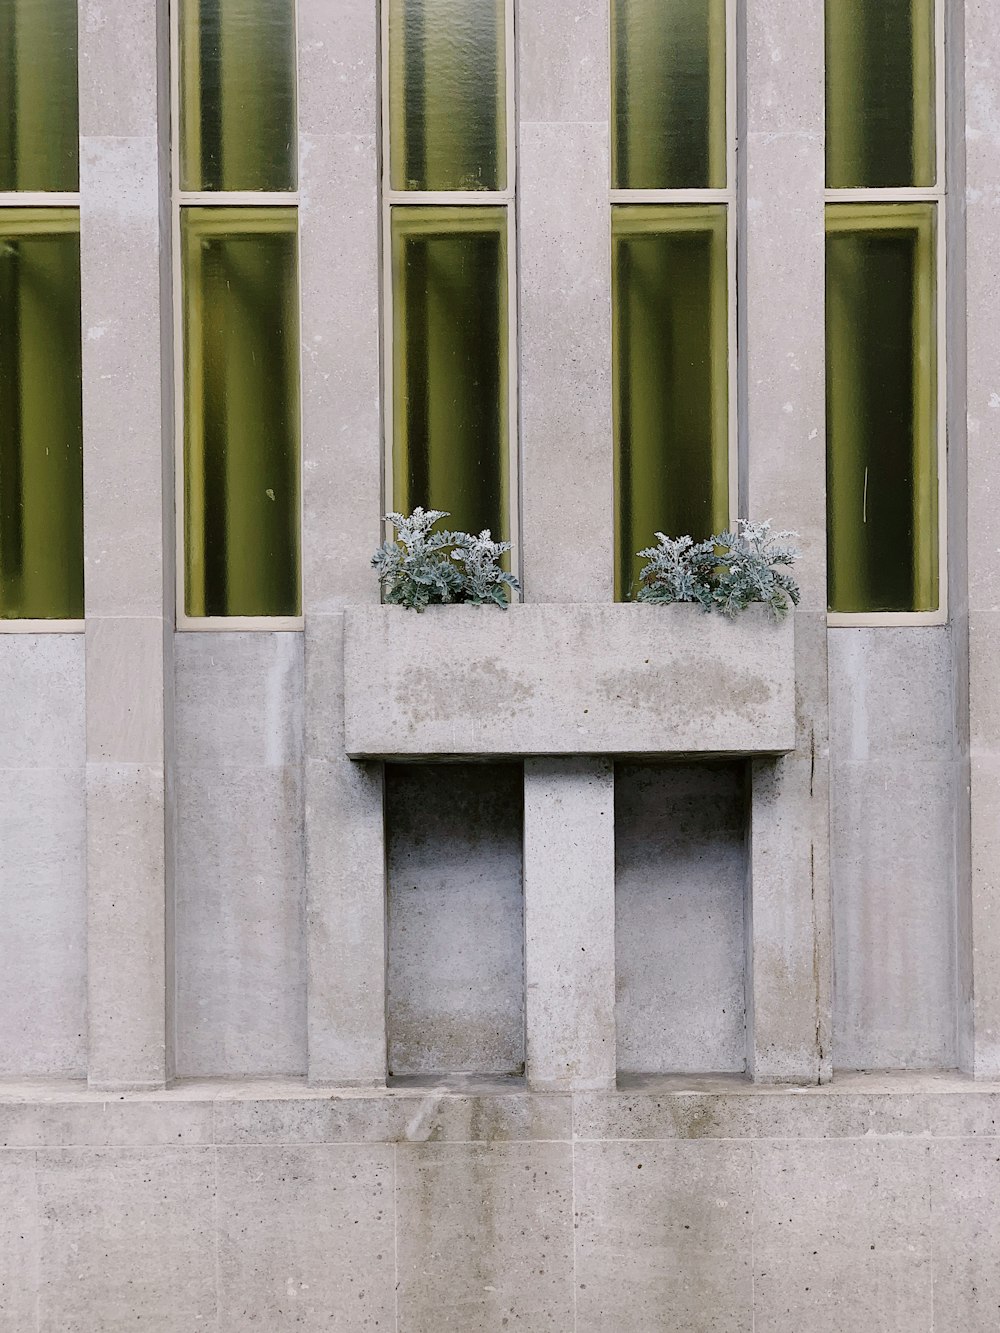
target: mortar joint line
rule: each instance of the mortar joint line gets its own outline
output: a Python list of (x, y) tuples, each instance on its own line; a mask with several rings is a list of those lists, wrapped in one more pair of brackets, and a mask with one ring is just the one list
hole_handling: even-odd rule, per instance
[(398, 1144), (394, 1142), (392, 1161), (392, 1198), (394, 1241), (394, 1309), (395, 1333), (399, 1333), (399, 1287), (400, 1283), (398, 1253)]
[(578, 1290), (577, 1267), (577, 1226), (578, 1228), (576, 1201), (576, 1179), (575, 1136), (571, 1136), (571, 1221), (572, 1255), (573, 1305), (573, 1333), (577, 1333), (578, 1327)]

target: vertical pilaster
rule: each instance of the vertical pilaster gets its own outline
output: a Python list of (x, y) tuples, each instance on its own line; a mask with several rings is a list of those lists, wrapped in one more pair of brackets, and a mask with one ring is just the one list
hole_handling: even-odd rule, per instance
[(615, 927), (614, 768), (607, 759), (528, 759), (525, 763), (524, 839), (525, 940), (527, 1079), (531, 1087), (547, 1090), (614, 1088), (616, 1075), (615, 1007)]
[[(967, 248), (967, 354), (966, 399), (968, 448), (967, 509), (969, 677), (968, 719), (971, 810), (971, 848), (968, 885), (960, 885), (960, 979), (963, 984), (959, 1045), (964, 1067), (980, 1078), (1000, 1077), (1000, 719), (996, 665), (1000, 631), (1000, 571), (995, 554), (1000, 546), (1000, 513), (995, 500), (1000, 482), (1000, 410), (997, 396), (1000, 383), (1000, 362), (996, 334), (996, 311), (1000, 293), (1000, 251), (995, 200), (1000, 183), (1000, 11), (986, 0), (969, 0), (965, 7), (965, 240)], [(956, 631), (965, 618), (956, 616)]]
[(798, 532), (803, 557), (798, 572), (804, 598), (796, 616), (797, 747), (788, 757), (752, 763), (748, 964), (748, 1067), (756, 1081), (817, 1082), (831, 1073), (831, 932), (829, 860), (824, 379), (824, 6), (804, 7), (796, 0), (746, 0), (741, 299), (745, 511), (756, 521), (768, 518)]
[(308, 969), (308, 1070), (311, 1081), (351, 1085), (380, 1084), (386, 1077), (385, 984), (385, 867), (381, 765), (352, 763), (345, 757), (343, 739), (343, 606), (379, 600), (369, 557), (380, 539), (381, 490), (378, 85), (378, 7), (367, 0), (299, 0), (300, 240), (303, 386), (303, 538), (306, 680), (306, 852)]
[(610, 601), (613, 597), (612, 468), (608, 12), (606, 0), (524, 0), (518, 6), (519, 175), (521, 486), (522, 566), (526, 599), (547, 602)]
[(105, 1088), (160, 1087), (171, 1077), (168, 996), (172, 854), (171, 765), (173, 586), (172, 392), (166, 6), (147, 0), (112, 6), (80, 0), (81, 222), (86, 595), (87, 815), (89, 1074), (90, 1084)]

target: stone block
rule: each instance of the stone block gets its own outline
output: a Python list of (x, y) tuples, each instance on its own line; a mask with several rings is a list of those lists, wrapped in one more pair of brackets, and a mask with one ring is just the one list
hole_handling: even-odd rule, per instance
[(393, 1149), (325, 1145), (306, 1147), (257, 1146), (218, 1150), (218, 1268), (220, 1333), (243, 1333), (247, 1329), (335, 1331), (341, 1333), (392, 1327), (395, 1312)]
[(176, 984), (176, 1071), (182, 1077), (306, 1073), (305, 912), (302, 773), (299, 767), (219, 769), (181, 769), (176, 776), (177, 847), (175, 924)]
[(0, 708), (0, 766), (11, 770), (82, 767), (85, 759), (85, 651), (83, 634), (17, 634), (0, 634), (0, 699), (16, 700), (16, 707)]
[(794, 617), (777, 624), (758, 606), (733, 622), (691, 606), (518, 604), (504, 611), (486, 607), (437, 607), (419, 614), (397, 607), (353, 607), (345, 614), (346, 748), (351, 757), (393, 757), (606, 754), (624, 755), (781, 753), (794, 748)]
[(159, 1148), (127, 1150), (92, 1149), (46, 1150), (37, 1157), (38, 1196), (41, 1225), (41, 1255), (38, 1306), (38, 1333), (120, 1333), (145, 1325), (160, 1333), (190, 1333), (195, 1328), (216, 1326), (216, 1262), (213, 1215), (215, 1166), (213, 1149)]
[(931, 1244), (930, 1147), (915, 1141), (842, 1141), (826, 1143), (763, 1143), (753, 1145), (753, 1221), (755, 1316), (757, 1326), (779, 1333), (841, 1333), (861, 1318), (886, 1333), (908, 1333), (928, 1326), (932, 1295)]
[(614, 994), (615, 977), (614, 770), (609, 759), (529, 759), (524, 765), (524, 856), (527, 1077), (531, 1087), (550, 1090), (614, 1087), (616, 1065)]
[(912, 763), (893, 756), (865, 763), (834, 764), (831, 799), (831, 838), (836, 989), (834, 1016), (835, 1063), (842, 1069), (903, 1068), (950, 1068), (956, 1065), (955, 816), (959, 777), (956, 765), (948, 761)]
[(397, 1152), (398, 1333), (495, 1333), (499, 1329), (519, 1326), (537, 1333), (563, 1333), (573, 1326), (572, 1158), (570, 1144), (399, 1145)]
[(276, 768), (301, 764), (303, 749), (303, 635), (295, 633), (244, 633), (227, 631), (181, 634), (175, 637), (174, 655), (177, 768), (190, 769)]
[(577, 1248), (576, 1263), (577, 1310), (575, 1328), (581, 1333), (603, 1333), (627, 1329), (631, 1333), (744, 1333), (749, 1327), (753, 1296), (751, 1224), (751, 1149), (747, 1143), (709, 1142), (701, 1143), (589, 1143), (576, 1145), (575, 1195)]
[(934, 1286), (931, 1326), (938, 1333), (984, 1333), (997, 1327), (1000, 1296), (1000, 1161), (996, 1140), (975, 1142), (957, 1140), (937, 1142), (930, 1147), (933, 1197), (932, 1232)]

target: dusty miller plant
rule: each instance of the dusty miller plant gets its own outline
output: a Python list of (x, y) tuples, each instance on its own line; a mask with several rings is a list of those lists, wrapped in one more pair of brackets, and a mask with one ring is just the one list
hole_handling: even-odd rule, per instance
[(657, 532), (658, 544), (637, 553), (648, 562), (641, 571), (637, 601), (656, 603), (693, 602), (731, 617), (757, 602), (766, 604), (778, 620), (786, 615), (790, 606), (799, 604), (799, 587), (786, 571), (796, 562), (799, 552), (790, 544), (796, 533), (772, 531), (771, 522), (756, 524), (739, 519), (735, 527), (696, 545), (690, 537), (674, 539)]
[(396, 530), (396, 541), (386, 541), (372, 558), (387, 603), (420, 610), (427, 606), (459, 603), (496, 605), (505, 609), (508, 603), (508, 591), (520, 588), (517, 579), (502, 569), (500, 561), (510, 547), (509, 543), (493, 542), (489, 529), (477, 535), (459, 531), (433, 530), (438, 521), (449, 516), (446, 511), (424, 510), (418, 506), (409, 516), (391, 512), (384, 517)]

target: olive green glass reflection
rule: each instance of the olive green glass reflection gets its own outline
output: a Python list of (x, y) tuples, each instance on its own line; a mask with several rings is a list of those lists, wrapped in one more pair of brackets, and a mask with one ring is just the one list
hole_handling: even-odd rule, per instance
[(182, 211), (184, 322), (184, 440), (185, 608), (189, 616), (286, 616), (300, 614), (299, 537), (299, 380), (296, 213), (293, 209), (188, 208)]
[(934, 186), (936, 178), (935, 147), (935, 55), (934, 0), (826, 0), (827, 184), (828, 188)]
[(938, 496), (936, 417), (935, 281), (934, 276), (935, 225), (934, 204), (834, 205), (827, 208), (827, 375), (829, 602), (831, 610), (847, 613), (932, 611), (939, 605)]
[(612, 0), (612, 93), (614, 116), (612, 151), (612, 187), (630, 189), (724, 188), (726, 184), (726, 0)]
[(502, 208), (463, 208), (407, 207), (392, 210), (393, 328), (393, 508), (407, 512), (419, 505), (449, 511), (449, 526), (477, 532), (488, 527), (496, 540), (508, 540), (508, 320), (506, 211)]
[(76, 191), (78, 187), (77, 0), (0, 0), (0, 191)]
[(451, 191), (504, 189), (506, 185), (505, 0), (389, 0), (389, 86), (391, 181), (392, 189)]
[(282, 191), (296, 188), (294, 0), (181, 0), (181, 189), (189, 191)]
[(0, 209), (0, 619), (79, 619), (84, 615), (79, 215), (76, 210), (64, 209)]
[(725, 205), (697, 206), (616, 207), (612, 210), (614, 411), (616, 487), (616, 597), (622, 601), (635, 593), (642, 563), (634, 553), (653, 542), (656, 531), (702, 539), (725, 527), (729, 519), (728, 323), (727, 216)]

